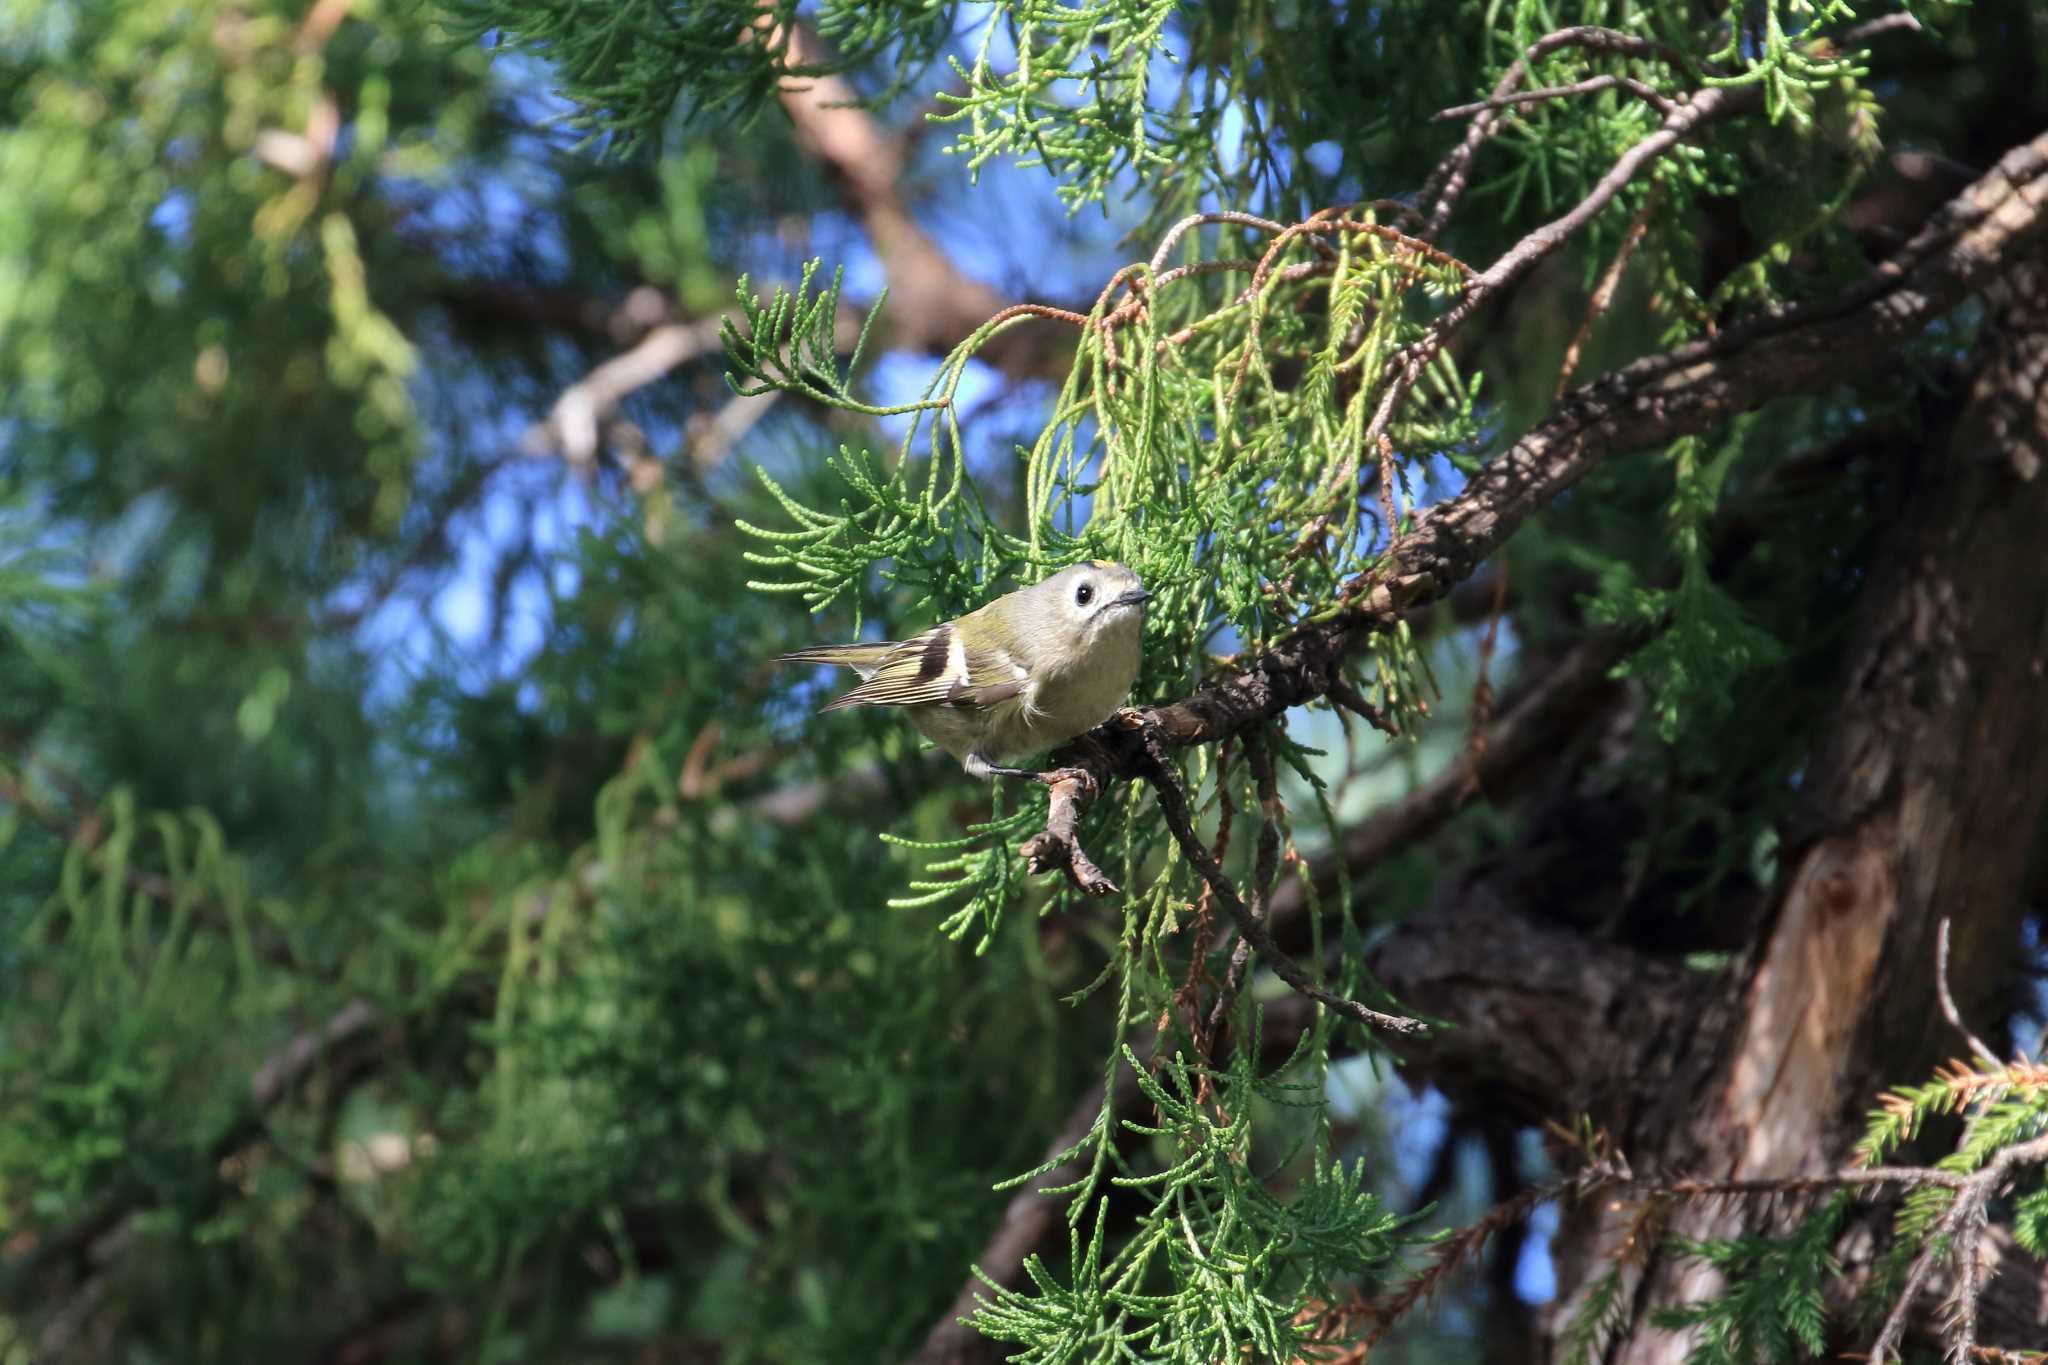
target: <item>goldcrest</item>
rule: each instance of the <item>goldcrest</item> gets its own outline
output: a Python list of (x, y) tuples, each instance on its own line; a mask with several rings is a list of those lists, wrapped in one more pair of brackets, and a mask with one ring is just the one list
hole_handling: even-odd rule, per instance
[(1151, 597), (1133, 572), (1119, 563), (1092, 561), (1074, 565), (905, 641), (819, 645), (779, 657), (777, 663), (844, 664), (860, 675), (861, 684), (824, 707), (825, 712), (853, 706), (897, 706), (920, 732), (956, 758), (974, 778), (1036, 775), (995, 761), (1042, 751), (1094, 728), (1121, 707), (1139, 671), (1144, 605)]

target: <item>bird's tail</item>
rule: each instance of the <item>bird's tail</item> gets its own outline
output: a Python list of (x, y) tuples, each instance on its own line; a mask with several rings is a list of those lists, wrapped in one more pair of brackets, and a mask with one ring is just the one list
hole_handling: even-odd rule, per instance
[(881, 641), (812, 646), (779, 656), (773, 661), (779, 664), (826, 664), (850, 667), (865, 680), (871, 677), (890, 653), (899, 647), (897, 642)]

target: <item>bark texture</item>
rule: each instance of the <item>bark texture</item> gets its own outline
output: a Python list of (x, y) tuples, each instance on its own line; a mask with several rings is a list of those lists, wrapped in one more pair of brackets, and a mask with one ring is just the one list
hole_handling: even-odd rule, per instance
[[(1532, 1120), (1591, 1115), (1643, 1176), (1759, 1180), (1819, 1174), (1846, 1165), (1876, 1096), (1969, 1049), (1939, 1010), (1935, 957), (1941, 921), (1953, 921), (1949, 981), (1963, 1018), (1981, 1033), (2008, 1012), (2027, 888), (2048, 810), (2048, 450), (2048, 270), (2033, 253), (2002, 263), (1978, 360), (1933, 447), (1898, 452), (1895, 493), (1849, 628), (1838, 700), (1802, 776), (1802, 806), (1780, 844), (1778, 881), (1751, 911), (1724, 906), (1750, 934), (1735, 966), (1718, 974), (1685, 969), (1674, 956), (1644, 951), (1621, 918), (1630, 895), (1621, 848), (1588, 788), (1568, 783), (1539, 798), (1519, 842), (1441, 883), (1432, 912), (1400, 925), (1375, 947), (1371, 967), (1412, 1010), (1457, 1026), (1397, 1047), (1413, 1068), (1477, 1114), (1505, 1109)], [(1586, 1291), (1629, 1237), (1645, 1234), (1637, 1203), (1600, 1200), (1567, 1212), (1554, 1246), (1560, 1295), (1546, 1315), (1540, 1357), (1552, 1359)], [(1611, 1365), (1679, 1365), (1689, 1342), (1647, 1326), (1653, 1310), (1715, 1292), (1711, 1274), (1653, 1253), (1629, 1260), (1629, 1324), (1602, 1357)], [(1984, 1293), (1981, 1341), (2036, 1349), (2048, 1340), (2048, 1282), (2024, 1256)], [(1580, 745), (1579, 773), (1597, 770), (1627, 714), (1621, 698), (1550, 680), (1530, 700), (1570, 695), (1548, 718), (1555, 751)], [(1678, 1206), (1660, 1233), (1695, 1239), (1773, 1228), (1791, 1212), (1780, 1200)], [(1848, 1266), (1867, 1264), (1879, 1218), (1858, 1219), (1840, 1249)], [(1536, 892), (1565, 882), (1577, 905), (1567, 915)], [(1931, 1330), (1944, 1287), (1937, 1284), (1921, 1313)], [(1870, 1342), (1845, 1331), (1836, 1348), (1867, 1351)]]
[[(1757, 1179), (1813, 1174), (1846, 1164), (1872, 1101), (1888, 1085), (1920, 1078), (1939, 1060), (1968, 1050), (1938, 1009), (1934, 946), (1944, 917), (1954, 922), (1950, 983), (1966, 1022), (2000, 1018), (2019, 941), (2023, 886), (2048, 799), (2048, 582), (2041, 542), (2048, 525), (2048, 386), (2048, 274), (2037, 258), (2009, 266), (1996, 290), (1982, 363), (1946, 449), (1929, 451), (1908, 476), (1907, 492), (1859, 601), (1838, 709), (1805, 776), (1804, 814), (1783, 847), (1774, 914), (1720, 1008), (1712, 1082), (1693, 1091), (1682, 1121), (1645, 1123), (1623, 1103), (1613, 1109), (1617, 1133), (1638, 1161), (1710, 1177)], [(1716, 1281), (1704, 1268), (1651, 1258), (1639, 1274), (1634, 1331), (1611, 1358), (1626, 1365), (1677, 1365), (1687, 1354), (1683, 1338), (1641, 1329), (1652, 1308), (1712, 1293)], [(1628, 1210), (1601, 1208), (1570, 1224), (1561, 1265), (1592, 1266), (1623, 1236)], [(1753, 1206), (1729, 1204), (1679, 1211), (1672, 1232), (1684, 1237), (1727, 1236), (1767, 1216)], [(2039, 1306), (2006, 1293), (1984, 1325), (1989, 1343), (2039, 1346)]]

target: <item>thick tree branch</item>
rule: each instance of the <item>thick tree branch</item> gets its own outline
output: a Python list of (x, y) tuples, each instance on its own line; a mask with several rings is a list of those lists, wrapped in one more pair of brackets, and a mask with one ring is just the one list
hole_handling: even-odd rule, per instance
[[(860, 107), (858, 94), (841, 76), (825, 75), (784, 80), (778, 98), (793, 123), (800, 146), (829, 170), (849, 210), (861, 224), (883, 264), (891, 293), (885, 333), (886, 344), (901, 349), (942, 354), (981, 328), (1010, 303), (989, 286), (965, 274), (918, 223), (901, 191), (906, 143)], [(1014, 378), (1063, 379), (1073, 348), (1065, 331), (1035, 324), (1004, 331), (982, 348), (977, 357)], [(786, 61), (796, 67), (823, 65), (826, 55), (818, 38), (800, 23), (769, 41), (771, 45), (786, 36)]]
[[(1790, 394), (1822, 391), (1867, 373), (1872, 364), (1996, 277), (2002, 261), (2048, 230), (2048, 133), (2017, 148), (1938, 212), (1913, 239), (1863, 281), (1830, 299), (1750, 319), (1709, 339), (1644, 359), (1572, 391), (1514, 445), (1483, 468), (1460, 493), (1429, 508), (1376, 566), (1347, 585), (1336, 608), (1280, 641), (1243, 669), (1216, 677), (1187, 699), (1138, 712), (1144, 734), (1169, 748), (1214, 743), (1263, 725), (1295, 706), (1329, 694), (1344, 658), (1409, 612), (1447, 594), (1539, 510), (1610, 456), (1713, 429), (1733, 416)], [(1099, 791), (1116, 779), (1143, 776), (1149, 764), (1138, 728), (1113, 724), (1055, 756), (1055, 764), (1089, 771)]]
[[(1862, 283), (1826, 301), (1753, 319), (1711, 338), (1645, 359), (1573, 390), (1508, 450), (1484, 467), (1460, 493), (1426, 510), (1415, 529), (1396, 541), (1381, 564), (1346, 587), (1346, 605), (1276, 644), (1245, 669), (1218, 677), (1181, 701), (1142, 712), (1152, 731), (1169, 747), (1219, 742), (1325, 693), (1341, 659), (1407, 611), (1447, 594), (1539, 510), (1610, 456), (1712, 429), (1737, 414), (1790, 394), (1822, 391), (1866, 373), (1874, 357), (1889, 352), (1994, 278), (2003, 259), (2048, 229), (2048, 133), (2014, 150), (1936, 215), (1909, 244)], [(1133, 772), (1139, 762), (1134, 744), (1112, 746)]]

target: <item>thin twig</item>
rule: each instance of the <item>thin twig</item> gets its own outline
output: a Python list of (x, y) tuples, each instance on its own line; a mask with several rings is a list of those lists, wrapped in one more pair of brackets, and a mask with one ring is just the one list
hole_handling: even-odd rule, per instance
[(1836, 52), (1858, 47), (1875, 37), (1892, 32), (1923, 32), (1923, 26), (1913, 14), (1902, 11), (1872, 18), (1853, 25), (1831, 39), (1821, 40)]
[(1158, 745), (1155, 736), (1145, 735), (1147, 765), (1163, 818), (1182, 851), (1235, 920), (1240, 933), (1263, 958), (1275, 975), (1291, 988), (1339, 1014), (1371, 1027), (1411, 1036), (1426, 1034), (1429, 1027), (1420, 1020), (1374, 1010), (1360, 1003), (1335, 994), (1315, 983), (1301, 965), (1274, 946), (1263, 922), (1254, 916), (1194, 831), (1189, 808), (1175, 772)]
[(1981, 1241), (1986, 1225), (1986, 1211), (1984, 1201), (1972, 1201), (1960, 1224), (1954, 1250), (1956, 1281), (1951, 1303), (1950, 1324), (1947, 1330), (1949, 1359), (1957, 1365), (1965, 1365), (1975, 1353), (1977, 1341), (1979, 1301), (1983, 1288), (1983, 1268), (1979, 1254)]
[(1444, 121), (1511, 106), (1589, 94), (1611, 89), (1621, 89), (1650, 104), (1661, 113), (1669, 113), (1674, 106), (1672, 100), (1641, 81), (1625, 76), (1599, 75), (1573, 83), (1518, 92), (1443, 110), (1434, 115), (1432, 121)]
[[(1186, 233), (1195, 227), (1207, 224), (1231, 224), (1253, 227), (1270, 234), (1284, 234), (1288, 225), (1247, 213), (1227, 210), (1193, 213), (1172, 225), (1159, 243), (1149, 263), (1149, 273), (1158, 276), (1165, 267), (1165, 262), (1173, 248)], [(1325, 245), (1321, 248), (1327, 252), (1329, 248)]]
[[(1984, 1204), (2000, 1190), (2015, 1166), (2048, 1162), (2048, 1135), (2003, 1149), (1977, 1172), (1959, 1178), (1939, 1179), (1936, 1172), (1926, 1171), (1924, 1183), (1948, 1184), (1958, 1190), (1955, 1201), (1931, 1233), (1925, 1245), (1912, 1264), (1905, 1283), (1868, 1357), (1876, 1365), (1900, 1358), (1900, 1347), (1911, 1308), (1925, 1287), (1943, 1250), (1953, 1245), (1962, 1250), (1957, 1235), (1968, 1220), (1981, 1218)], [(1958, 1324), (1974, 1336), (1974, 1305), (1966, 1320)], [(1940, 1171), (1939, 1176), (1955, 1177), (1956, 1173)]]
[(2000, 1058), (1979, 1038), (1971, 1031), (1963, 1020), (1952, 995), (1948, 977), (1951, 921), (1950, 917), (1944, 916), (1939, 924), (1937, 942), (1936, 983), (1939, 1004), (1945, 1018), (1964, 1038), (1979, 1057), (1994, 1067), (2003, 1065)]
[(1661, 182), (1653, 182), (1630, 224), (1615, 257), (1604, 272), (1591, 297), (1586, 313), (1565, 352), (1558, 375), (1552, 401), (1563, 396), (1580, 361), (1583, 349), (1599, 320), (1610, 308), (1626, 268), (1645, 236), (1649, 222), (1660, 196)]
[[(1213, 1010), (1206, 1025), (1200, 1009), (1202, 986), (1215, 984), (1208, 971), (1207, 960), (1214, 938), (1214, 901), (1212, 888), (1204, 884), (1197, 902), (1187, 970), (1172, 1006), (1185, 1011), (1188, 1031), (1196, 1055), (1209, 1058), (1216, 1025)], [(1219, 746), (1216, 762), (1218, 806), (1218, 826), (1212, 854), (1220, 864), (1228, 855), (1236, 810), (1229, 788), (1230, 741)], [(1201, 1076), (1199, 1100), (1206, 1099), (1210, 1081), (1206, 1072)], [(1261, 748), (1253, 738), (1247, 742), (1247, 749)], [(1162, 1011), (1162, 1029), (1167, 1015)]]
[(1402, 733), (1398, 724), (1383, 708), (1372, 703), (1355, 689), (1341, 674), (1333, 677), (1326, 689), (1326, 697), (1344, 711), (1357, 715), (1374, 728), (1397, 739)]
[[(1263, 928), (1267, 921), (1271, 888), (1277, 871), (1279, 802), (1276, 775), (1271, 753), (1262, 739), (1254, 738), (1247, 743), (1247, 763), (1253, 775), (1261, 811), (1261, 827), (1256, 856), (1251, 914)], [(1250, 940), (1241, 933), (1233, 947), (1225, 978), (1207, 1016), (1206, 1036), (1214, 1044), (1248, 976), (1252, 947)], [(1205, 898), (1214, 892), (1205, 880)]]

